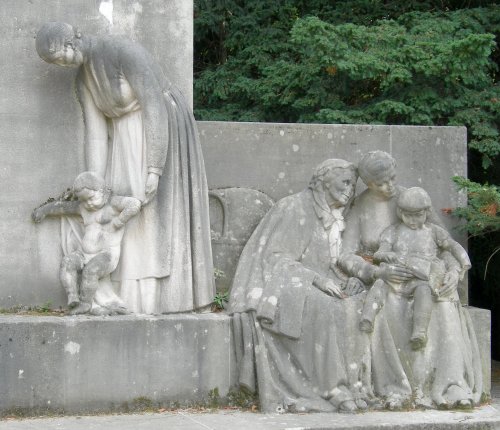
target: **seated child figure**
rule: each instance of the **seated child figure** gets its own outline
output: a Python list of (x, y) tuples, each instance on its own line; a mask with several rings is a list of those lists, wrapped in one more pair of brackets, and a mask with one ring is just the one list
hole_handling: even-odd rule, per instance
[[(49, 202), (34, 210), (32, 217), (35, 222), (39, 222), (47, 216), (80, 215), (83, 219), (84, 231), (82, 242), (82, 250), (74, 251), (63, 258), (60, 269), (60, 279), (68, 295), (68, 306), (72, 309), (69, 314), (83, 314), (91, 311), (93, 300), (99, 284), (99, 280), (113, 272), (118, 265), (125, 224), (141, 210), (141, 203), (138, 199), (131, 197), (115, 196), (110, 189), (106, 187), (104, 179), (93, 172), (83, 172), (74, 181), (73, 190), (79, 201), (61, 201)], [(81, 271), (81, 284), (78, 288), (78, 275)], [(119, 313), (127, 313), (126, 309), (114, 310)]]
[(445, 263), (439, 256), (442, 251), (449, 251), (461, 266), (460, 280), (471, 266), (469, 258), (464, 248), (450, 237), (448, 232), (441, 227), (427, 221), (428, 212), (432, 208), (431, 200), (426, 191), (418, 187), (414, 187), (403, 191), (400, 195), (397, 202), (397, 215), (401, 221), (389, 227), (381, 233), (379, 250), (374, 254), (374, 260), (378, 262), (404, 266), (412, 271), (414, 278), (401, 283), (387, 282), (380, 279), (376, 281), (367, 294), (364, 305), (360, 325), (362, 331), (369, 332), (373, 330), (374, 318), (384, 303), (387, 285), (391, 288), (393, 292), (409, 299), (413, 298), (413, 324), (410, 342), (412, 349), (417, 350), (424, 348), (427, 342), (427, 329), (430, 321), (434, 297), (439, 301), (440, 291), (446, 270)]

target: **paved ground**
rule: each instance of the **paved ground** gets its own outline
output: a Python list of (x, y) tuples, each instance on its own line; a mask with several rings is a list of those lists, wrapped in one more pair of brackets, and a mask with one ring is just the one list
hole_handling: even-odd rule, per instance
[(183, 411), (126, 415), (23, 419), (10, 419), (0, 420), (0, 430), (174, 430), (291, 430), (328, 430), (357, 429), (361, 430), (378, 429), (418, 430), (500, 429), (500, 362), (492, 362), (492, 404), (469, 412), (428, 411), (408, 412), (376, 412), (354, 415), (332, 414), (307, 414), (266, 415), (258, 413), (233, 411), (221, 411), (214, 413), (201, 413), (197, 411)]

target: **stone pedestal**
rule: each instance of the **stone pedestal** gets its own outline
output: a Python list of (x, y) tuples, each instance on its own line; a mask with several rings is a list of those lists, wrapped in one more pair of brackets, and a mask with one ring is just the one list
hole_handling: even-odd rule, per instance
[[(54, 412), (63, 412), (68, 414), (112, 412), (133, 409), (137, 404), (155, 407), (183, 406), (207, 403), (217, 388), (219, 396), (223, 398), (236, 383), (237, 379), (230, 317), (224, 314), (181, 314), (168, 316), (68, 317), (0, 316), (0, 416), (11, 414), (39, 415)], [(483, 364), (483, 373), (488, 396), (490, 388), (490, 311), (469, 307), (478, 338)], [(332, 420), (340, 415), (332, 414)]]
[(223, 314), (183, 314), (152, 317), (123, 316), (110, 318), (98, 317), (58, 317), (0, 316), (0, 416), (10, 413), (23, 414), (46, 414), (50, 412), (79, 413), (90, 412), (94, 413), (126, 410), (140, 404), (153, 406), (183, 406), (207, 402), (216, 389), (222, 398), (236, 381), (230, 318)]

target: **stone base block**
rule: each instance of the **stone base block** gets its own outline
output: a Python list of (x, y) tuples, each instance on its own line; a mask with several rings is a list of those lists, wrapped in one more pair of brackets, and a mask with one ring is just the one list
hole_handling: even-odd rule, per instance
[(62, 317), (0, 316), (0, 416), (10, 413), (27, 414), (55, 412), (76, 413), (126, 410), (138, 405), (186, 405), (206, 402), (217, 387), (219, 396), (225, 396), (236, 380), (231, 333), (230, 317), (222, 314), (180, 314), (153, 317), (139, 316), (101, 317)]
[[(205, 403), (215, 396), (224, 397), (236, 383), (237, 377), (230, 317), (224, 314), (181, 314), (164, 316), (74, 317), (44, 317), (5, 315), (0, 317), (0, 416), (10, 414), (45, 415), (51, 412), (77, 413), (122, 411), (140, 406), (183, 406)], [(482, 359), (485, 395), (489, 395), (491, 390), (490, 343), (490, 311), (476, 308), (468, 308), (476, 331)]]

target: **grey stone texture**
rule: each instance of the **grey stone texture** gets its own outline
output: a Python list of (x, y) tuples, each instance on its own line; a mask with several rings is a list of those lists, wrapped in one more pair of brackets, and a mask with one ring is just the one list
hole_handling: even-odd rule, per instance
[(38, 414), (46, 414), (51, 411), (68, 413), (99, 412), (125, 409), (140, 401), (158, 405), (187, 405), (207, 401), (210, 391), (217, 388), (220, 396), (225, 396), (236, 379), (229, 317), (222, 314), (185, 314), (156, 317), (121, 316), (112, 318), (80, 316), (76, 317), (50, 317), (0, 316), (0, 323), (0, 416), (12, 412)]
[(475, 332), (480, 353), (483, 378), (483, 391), (486, 393), (490, 393), (492, 389), (491, 382), (491, 311), (489, 310), (472, 307), (467, 307), (469, 314), (471, 317)]
[[(230, 317), (223, 314), (185, 314), (156, 317), (117, 316), (112, 318), (79, 316), (71, 317), (0, 316), (0, 417), (11, 414), (44, 415), (50, 412), (64, 412), (68, 414), (108, 412), (134, 406), (134, 402), (149, 400), (155, 405), (184, 405), (206, 402), (212, 389), (218, 388), (220, 397), (225, 396), (230, 388), (236, 384), (237, 378)], [(473, 308), (468, 308), (478, 336), (485, 381), (490, 381), (489, 311)], [(384, 415), (383, 421), (412, 423), (417, 419), (444, 422), (458, 415), (454, 412), (441, 412), (413, 413), (404, 418), (406, 413), (366, 414), (368, 421)], [(338, 424), (349, 417), (329, 414), (327, 419), (325, 415), (314, 415)], [(484, 416), (486, 409), (481, 409), (478, 413), (464, 412), (464, 417)], [(267, 419), (253, 415), (249, 422), (265, 424)], [(18, 427), (10, 427), (0, 420), (0, 429), (13, 429)], [(281, 420), (291, 423), (297, 419), (280, 416)], [(495, 416), (498, 423), (500, 419), (498, 410)], [(232, 420), (228, 424), (237, 424)]]
[[(187, 102), (177, 87), (168, 80), (161, 68), (143, 46), (124, 36), (97, 36), (84, 33), (68, 23), (50, 22), (43, 25), (36, 35), (36, 48), (38, 55), (48, 63), (78, 69), (76, 80), (77, 96), (81, 106), (85, 129), (84, 138), (85, 169), (97, 173), (116, 194), (133, 197), (141, 201), (141, 210), (124, 231), (119, 262), (115, 259), (111, 278), (118, 286), (121, 297), (129, 311), (149, 314), (188, 311), (209, 306), (215, 294), (210, 236), (208, 191), (201, 147), (195, 119)], [(66, 259), (74, 249), (65, 249), (64, 244), (71, 242), (78, 251), (92, 254), (98, 251), (90, 246), (87, 231), (84, 236), (76, 224), (60, 237)], [(89, 271), (102, 270), (96, 267)]]
[(212, 246), (217, 290), (222, 292), (230, 289), (238, 261), (245, 244), (262, 218), (273, 205), (273, 201), (266, 195), (256, 190), (244, 188), (225, 188), (211, 190), (209, 194), (210, 216), (212, 240)]
[[(357, 163), (365, 152), (380, 149), (391, 154), (397, 161), (397, 184), (406, 187), (419, 186), (428, 191), (440, 219), (455, 240), (465, 245), (465, 236), (456, 229), (458, 223), (457, 219), (441, 213), (441, 209), (465, 205), (465, 195), (458, 193), (451, 176), (467, 176), (466, 157), (466, 127), (448, 127), (296, 124), (242, 123), (220, 122), (199, 122), (199, 129), (203, 147), (209, 188), (221, 188), (234, 186), (252, 188), (263, 192), (275, 201), (300, 191), (306, 187), (315, 166), (325, 159), (338, 158)], [(468, 298), (465, 282), (460, 290), (461, 301), (467, 304)], [(365, 189), (363, 182), (358, 180), (357, 195)]]
[[(58, 220), (48, 220), (41, 225), (35, 225), (30, 218), (31, 211), (48, 197), (57, 195), (71, 185), (75, 176), (83, 170), (83, 134), (81, 118), (76, 100), (71, 98), (72, 72), (55, 66), (48, 66), (39, 59), (34, 48), (34, 41), (30, 39), (21, 49), (28, 57), (23, 66), (27, 74), (36, 84), (19, 79), (17, 83), (10, 74), (2, 74), (2, 79), (7, 79), (3, 110), (0, 145), (2, 157), (0, 190), (3, 197), (0, 207), (2, 243), (0, 249), (2, 276), (0, 283), (0, 307), (7, 308), (20, 304), (27, 305), (41, 304), (51, 301), (54, 307), (65, 304), (64, 292), (57, 277), (61, 255), (58, 237), (60, 228)], [(435, 127), (283, 124), (198, 122), (209, 188), (245, 187), (261, 191), (275, 201), (285, 196), (302, 190), (308, 183), (313, 167), (326, 158), (337, 157), (356, 162), (369, 150), (381, 149), (392, 153), (398, 162), (397, 172), (399, 184), (406, 187), (418, 185), (428, 190), (436, 210), (465, 204), (465, 196), (458, 193), (450, 178), (455, 175), (466, 175), (466, 129), (458, 127)], [(442, 221), (455, 239), (464, 245), (464, 236), (455, 231), (457, 220), (449, 216), (441, 216)], [(34, 96), (21, 102), (12, 88), (22, 88), (26, 84)], [(462, 301), (467, 302), (466, 290), (462, 289)], [(365, 188), (358, 180), (358, 193)], [(233, 267), (224, 269), (229, 275), (234, 271)], [(38, 24), (32, 23), (33, 37)], [(228, 253), (229, 247), (215, 252)], [(5, 103), (11, 98), (10, 107)]]
[(0, 422), (0, 430), (29, 430), (42, 428), (46, 430), (205, 430), (299, 430), (468, 430), (497, 430), (500, 426), (500, 403), (493, 406), (486, 406), (474, 412), (415, 411), (411, 412), (379, 412), (351, 415), (313, 414), (282, 415), (274, 414), (256, 414), (251, 412), (231, 411), (202, 412), (183, 411), (149, 414), (50, 418), (20, 420), (12, 420)]

